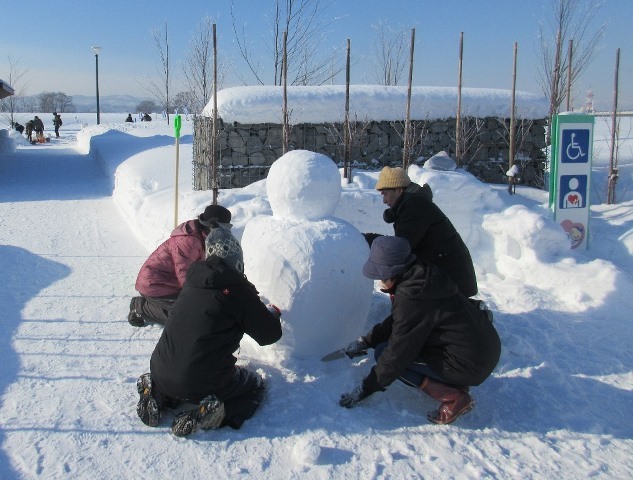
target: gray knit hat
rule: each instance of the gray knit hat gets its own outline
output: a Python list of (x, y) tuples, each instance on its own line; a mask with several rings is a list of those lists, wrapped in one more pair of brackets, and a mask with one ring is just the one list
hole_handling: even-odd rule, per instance
[(416, 256), (411, 253), (409, 242), (405, 238), (393, 236), (379, 236), (373, 240), (371, 247), (369, 258), (363, 268), (363, 275), (370, 279), (379, 280), (386, 280), (395, 277), (403, 272), (411, 265), (415, 262)]
[(220, 226), (210, 230), (205, 242), (205, 250), (207, 258), (213, 255), (223, 259), (226, 264), (240, 273), (244, 273), (243, 251), (238, 241), (227, 228)]

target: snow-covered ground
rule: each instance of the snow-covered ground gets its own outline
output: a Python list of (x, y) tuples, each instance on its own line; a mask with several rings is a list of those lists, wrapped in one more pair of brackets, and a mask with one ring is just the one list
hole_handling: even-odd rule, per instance
[[(475, 262), (481, 296), (492, 308), (503, 345), (499, 367), (485, 383), (472, 390), (477, 407), (448, 427), (429, 424), (424, 414), (437, 404), (421, 392), (397, 383), (351, 410), (338, 407), (338, 396), (356, 386), (373, 364), (371, 357), (322, 363), (319, 355), (283, 359), (245, 340), (238, 362), (258, 370), (269, 382), (268, 396), (261, 408), (240, 430), (199, 431), (184, 440), (170, 435), (170, 415), (155, 429), (144, 426), (136, 416), (136, 378), (146, 370), (161, 327), (132, 328), (125, 320), (138, 269), (152, 249), (168, 235), (174, 223), (174, 131), (159, 118), (150, 123), (122, 124), (125, 115), (101, 115), (102, 126), (94, 126), (94, 116), (67, 115), (59, 139), (42, 145), (18, 144), (16, 150), (0, 152), (0, 302), (2, 332), (0, 354), (0, 477), (5, 478), (513, 478), (633, 478), (633, 330), (631, 324), (633, 298), (633, 144), (629, 118), (622, 119), (621, 134), (629, 138), (620, 146), (620, 180), (617, 206), (603, 204), (608, 153), (608, 121), (596, 118), (590, 244), (587, 251), (574, 251), (546, 208), (547, 192), (518, 186), (517, 195), (509, 196), (503, 186), (484, 185), (463, 172), (438, 173), (411, 167), (412, 179), (432, 185), (436, 201), (465, 238)], [(344, 185), (334, 215), (362, 231), (389, 233), (391, 227), (382, 221), (383, 204), (374, 187), (379, 172), (355, 172), (354, 182)], [(240, 239), (251, 219), (273, 214), (264, 181), (241, 189), (220, 191), (219, 201), (233, 212), (234, 232)], [(179, 222), (196, 216), (211, 200), (211, 192), (191, 191), (192, 125), (185, 118), (179, 148)], [(305, 311), (302, 325), (315, 337), (315, 350), (324, 354), (354, 339), (342, 337), (337, 345), (321, 343), (318, 327), (323, 315), (347, 307), (343, 288), (340, 296), (322, 297), (323, 310)], [(374, 291), (365, 328), (381, 320), (389, 309), (388, 298)]]

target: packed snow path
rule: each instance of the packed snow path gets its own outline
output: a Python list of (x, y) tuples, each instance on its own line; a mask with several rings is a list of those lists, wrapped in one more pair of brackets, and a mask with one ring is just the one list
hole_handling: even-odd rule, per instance
[[(130, 401), (134, 378), (125, 376), (131, 365), (146, 362), (144, 347), (137, 363), (139, 346), (154, 341), (134, 338), (138, 332), (128, 327), (125, 317), (134, 273), (147, 254), (127, 231), (111, 199), (112, 184), (88, 157), (55, 141), (51, 144), (20, 148), (0, 164), (0, 256), (3, 264), (0, 308), (2, 312), (2, 378), (0, 385), (4, 400), (0, 411), (3, 451), (0, 460), (1, 478), (17, 476), (59, 478), (66, 474), (76, 478), (90, 476), (88, 472), (101, 471), (98, 451), (114, 453), (109, 447), (113, 421), (131, 415)], [(115, 451), (126, 446), (126, 441), (112, 446)], [(139, 426), (126, 421), (131, 428)]]

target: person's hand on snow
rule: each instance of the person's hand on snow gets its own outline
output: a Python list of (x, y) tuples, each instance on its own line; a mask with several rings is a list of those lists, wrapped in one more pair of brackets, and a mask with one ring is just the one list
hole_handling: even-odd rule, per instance
[(361, 401), (369, 395), (365, 392), (362, 384), (357, 387), (351, 392), (342, 394), (339, 401), (339, 405), (346, 408), (353, 408)]
[(339, 405), (346, 408), (354, 408), (357, 404), (377, 391), (384, 391), (385, 389), (378, 384), (375, 370), (373, 367), (369, 375), (363, 380), (362, 384), (357, 387), (349, 393), (342, 394), (339, 401)]
[(281, 310), (275, 305), (271, 303), (270, 303), (266, 305), (266, 306), (270, 313), (271, 313), (278, 319), (280, 319), (281, 315)]
[(355, 341), (350, 343), (346, 348), (344, 352), (346, 356), (347, 356), (351, 359), (359, 356), (366, 355), (367, 353), (368, 346), (364, 338), (361, 336)]

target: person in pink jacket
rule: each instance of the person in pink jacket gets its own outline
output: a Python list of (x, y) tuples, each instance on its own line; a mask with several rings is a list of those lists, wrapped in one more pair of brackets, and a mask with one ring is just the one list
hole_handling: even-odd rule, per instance
[(231, 214), (229, 210), (219, 205), (209, 205), (197, 219), (190, 220), (179, 225), (171, 232), (170, 237), (161, 244), (148, 258), (142, 266), (137, 277), (135, 288), (140, 295), (132, 298), (127, 322), (136, 327), (142, 327), (149, 323), (157, 323), (165, 325), (174, 303), (183, 287), (188, 269), (195, 262), (205, 259), (205, 239), (212, 228), (231, 228)]

